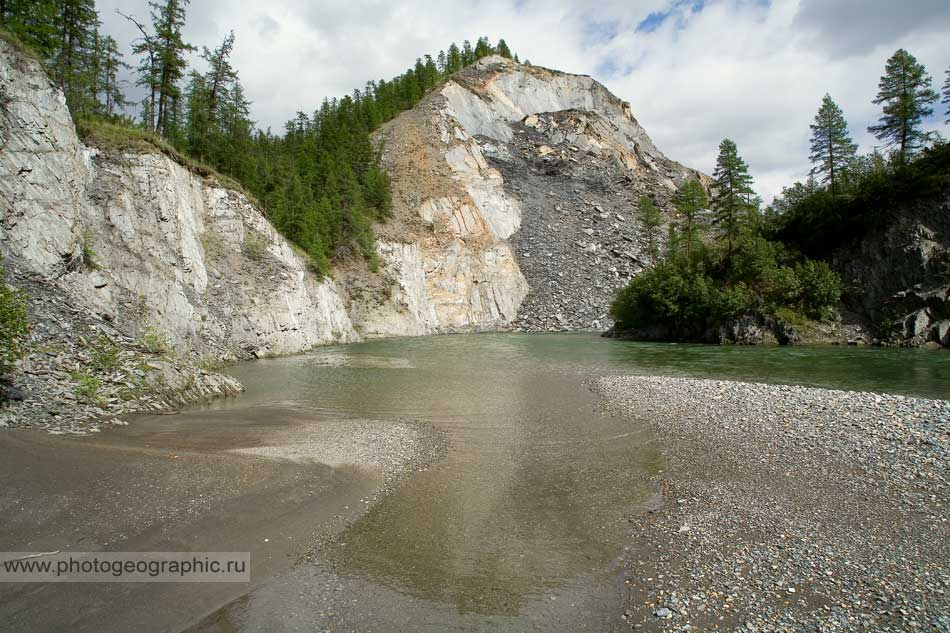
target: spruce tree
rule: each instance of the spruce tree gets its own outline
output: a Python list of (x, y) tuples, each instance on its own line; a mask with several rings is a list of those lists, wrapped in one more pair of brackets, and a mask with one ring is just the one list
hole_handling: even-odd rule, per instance
[(945, 124), (950, 125), (950, 68), (945, 72), (946, 78), (943, 88), (943, 99), (942, 104), (947, 107), (945, 114)]
[(117, 9), (117, 13), (132, 23), (142, 35), (132, 42), (132, 54), (142, 56), (136, 69), (139, 74), (135, 84), (147, 89), (147, 93), (142, 102), (142, 109), (141, 118), (147, 130), (156, 131), (157, 98), (159, 91), (159, 50), (157, 38), (149, 32), (145, 25), (132, 15), (123, 13)]
[(503, 38), (499, 40), (496, 49), (497, 54), (503, 57), (508, 59), (512, 58), (512, 54), (505, 40)]
[(94, 85), (97, 77), (96, 66), (96, 51), (97, 29), (99, 22), (94, 0), (58, 0), (56, 4), (57, 14), (55, 23), (58, 41), (57, 50), (53, 58), (52, 71), (54, 80), (64, 92), (68, 108), (75, 119), (95, 112), (96, 104), (93, 94), (95, 90)]
[(694, 179), (689, 179), (683, 183), (674, 196), (673, 203), (676, 208), (686, 219), (685, 233), (687, 262), (691, 267), (692, 261), (692, 246), (696, 238), (695, 218), (697, 214), (709, 204), (705, 189), (699, 181)]
[(849, 134), (846, 121), (841, 110), (827, 93), (811, 127), (812, 132), (810, 160), (813, 164), (810, 175), (829, 185), (832, 195), (836, 195), (838, 180), (843, 171), (856, 160), (857, 146), (852, 140)]
[(469, 40), (464, 40), (463, 43), (461, 55), (462, 62), (462, 66), (468, 66), (476, 61), (474, 52), (471, 44)]
[(459, 70), (464, 66), (462, 54), (458, 46), (454, 42), (448, 47), (447, 62), (447, 73), (451, 74)]
[(748, 166), (739, 155), (735, 143), (728, 138), (720, 143), (716, 169), (714, 170), (715, 186), (711, 202), (711, 206), (716, 223), (719, 227), (721, 237), (727, 244), (727, 261), (731, 256), (735, 245), (740, 239), (750, 213), (755, 210), (756, 197), (752, 187), (752, 178), (748, 171)]
[(157, 102), (155, 112), (155, 130), (167, 138), (176, 134), (177, 115), (176, 106), (181, 103), (181, 92), (179, 84), (184, 75), (187, 64), (185, 55), (196, 48), (184, 42), (182, 35), (185, 20), (185, 9), (191, 0), (164, 0), (160, 2), (151, 2), (156, 58), (155, 78), (157, 82)]
[(476, 61), (490, 55), (493, 53), (493, 49), (487, 37), (482, 36), (477, 40), (474, 52), (474, 57)]
[(109, 35), (101, 39), (100, 47), (101, 57), (98, 66), (99, 75), (98, 88), (101, 95), (103, 113), (107, 116), (111, 117), (115, 115), (117, 109), (122, 109), (128, 104), (120, 85), (119, 72), (125, 68), (129, 68), (128, 64), (123, 62), (116, 40)]
[(12, 33), (25, 44), (36, 52), (44, 61), (52, 59), (58, 49), (59, 38), (57, 25), (58, 7), (58, 0), (1, 0), (0, 5), (0, 27)]
[(644, 195), (639, 198), (638, 216), (642, 227), (642, 231), (647, 243), (647, 252), (650, 257), (651, 265), (655, 268), (659, 257), (658, 236), (658, 231), (662, 222), (662, 218), (652, 199), (648, 196)]
[(211, 52), (207, 47), (203, 48), (202, 58), (207, 62), (209, 69), (205, 77), (208, 92), (207, 107), (209, 120), (214, 120), (223, 101), (230, 90), (237, 81), (237, 74), (230, 62), (230, 57), (233, 50), (235, 37), (232, 30), (224, 39), (219, 47)]
[(883, 106), (883, 112), (878, 125), (869, 127), (868, 131), (888, 147), (895, 148), (897, 161), (902, 165), (921, 148), (931, 137), (921, 130), (922, 119), (933, 113), (932, 105), (939, 97), (932, 89), (932, 81), (925, 69), (910, 53), (900, 48), (887, 62), (884, 76), (880, 79), (878, 95), (873, 103)]

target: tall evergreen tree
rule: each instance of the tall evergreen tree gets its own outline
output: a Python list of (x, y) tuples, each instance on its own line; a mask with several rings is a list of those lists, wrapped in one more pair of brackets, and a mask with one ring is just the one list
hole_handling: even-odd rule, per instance
[(950, 125), (950, 68), (945, 72), (946, 78), (943, 87), (943, 99), (942, 104), (947, 107), (945, 114), (945, 124)]
[(695, 219), (697, 214), (709, 204), (705, 189), (699, 181), (694, 179), (688, 179), (683, 183), (674, 196), (673, 203), (676, 208), (686, 219), (685, 233), (687, 262), (692, 265), (692, 247), (696, 239), (696, 232)]
[(95, 112), (94, 86), (97, 75), (96, 41), (99, 22), (94, 0), (57, 0), (56, 28), (58, 40), (58, 46), (52, 66), (53, 78), (65, 94), (68, 107), (73, 116), (78, 118)]
[(119, 74), (122, 69), (130, 67), (122, 59), (122, 55), (118, 48), (116, 40), (110, 36), (106, 36), (100, 39), (100, 55), (97, 67), (99, 75), (97, 83), (98, 94), (102, 103), (102, 112), (107, 116), (114, 116), (118, 110), (123, 108), (128, 104), (120, 85)]
[(837, 183), (843, 171), (857, 158), (857, 146), (852, 140), (848, 132), (847, 123), (839, 107), (827, 93), (811, 127), (812, 132), (810, 160), (813, 164), (810, 175), (829, 185), (832, 196), (837, 193)]
[(478, 37), (473, 55), (476, 61), (492, 54), (493, 53), (493, 49), (487, 37)]
[(209, 119), (213, 120), (226, 96), (237, 81), (237, 74), (230, 62), (230, 57), (232, 53), (235, 39), (234, 33), (232, 30), (224, 39), (219, 47), (211, 52), (207, 47), (203, 48), (202, 58), (207, 62), (209, 69), (205, 77), (208, 91), (207, 107)]
[(164, 0), (160, 2), (150, 2), (156, 49), (156, 66), (155, 70), (158, 93), (155, 114), (155, 129), (165, 137), (174, 135), (177, 121), (176, 105), (180, 104), (182, 96), (179, 83), (184, 76), (187, 63), (185, 56), (189, 51), (196, 50), (194, 46), (184, 42), (182, 32), (185, 22), (185, 10), (191, 0)]
[(454, 42), (448, 47), (447, 62), (447, 73), (451, 74), (458, 71), (464, 66), (462, 54), (458, 46)]
[(45, 60), (52, 59), (58, 48), (59, 39), (57, 26), (58, 6), (58, 0), (0, 0), (0, 27), (12, 33)]
[(512, 58), (512, 54), (505, 40), (502, 37), (498, 42), (496, 49), (497, 54), (503, 57), (508, 59)]
[(156, 123), (157, 101), (159, 90), (159, 48), (157, 38), (149, 32), (145, 25), (133, 16), (117, 10), (117, 13), (131, 22), (142, 35), (132, 42), (132, 54), (142, 56), (137, 67), (138, 77), (136, 85), (147, 88), (147, 94), (142, 102), (142, 112), (141, 117), (146, 129), (153, 131), (157, 130)]
[(922, 119), (933, 113), (932, 105), (939, 97), (932, 87), (932, 80), (922, 64), (918, 63), (915, 57), (903, 49), (899, 49), (887, 62), (884, 76), (880, 79), (878, 95), (873, 103), (883, 106), (883, 112), (878, 125), (869, 127), (868, 131), (890, 148), (895, 148), (898, 162), (902, 164), (930, 140), (930, 136), (921, 130)]
[(642, 231), (647, 243), (647, 253), (649, 254), (652, 266), (656, 267), (659, 251), (658, 232), (663, 219), (650, 196), (642, 195), (639, 200), (638, 213)]
[(464, 40), (463, 43), (461, 55), (462, 61), (462, 66), (468, 66), (476, 61), (475, 54), (471, 44), (469, 40)]
[(727, 259), (731, 256), (734, 246), (740, 239), (750, 214), (756, 207), (756, 197), (752, 187), (752, 178), (748, 171), (748, 166), (739, 155), (735, 143), (728, 138), (720, 143), (716, 169), (714, 170), (715, 186), (711, 202), (711, 207), (714, 213), (715, 221), (719, 227), (722, 239), (727, 242)]

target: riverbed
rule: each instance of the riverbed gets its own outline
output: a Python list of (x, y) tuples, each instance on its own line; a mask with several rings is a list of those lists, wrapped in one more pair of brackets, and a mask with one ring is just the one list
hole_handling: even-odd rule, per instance
[[(243, 363), (228, 370), (248, 388), (244, 395), (168, 416), (141, 416), (99, 438), (49, 439), (34, 435), (0, 436), (10, 486), (2, 501), (8, 521), (3, 549), (187, 548), (252, 552), (252, 587), (175, 588), (64, 585), (11, 591), (5, 587), (0, 615), (14, 617), (24, 630), (68, 624), (75, 630), (124, 630), (149, 614), (138, 630), (256, 631), (261, 630), (628, 630), (624, 612), (629, 590), (625, 563), (638, 555), (632, 536), (664, 502), (660, 492), (669, 450), (641, 410), (607, 410), (587, 381), (591, 376), (626, 374), (727, 379), (950, 398), (950, 354), (929, 351), (855, 348), (748, 348), (635, 343), (578, 335), (495, 334), (386, 340), (319, 349), (301, 356)], [(48, 608), (66, 599), (95, 604), (95, 609)], [(48, 466), (66, 449), (68, 466)], [(108, 518), (119, 513), (120, 539)], [(170, 509), (155, 511), (155, 496)], [(40, 510), (55, 502), (58, 511)]]

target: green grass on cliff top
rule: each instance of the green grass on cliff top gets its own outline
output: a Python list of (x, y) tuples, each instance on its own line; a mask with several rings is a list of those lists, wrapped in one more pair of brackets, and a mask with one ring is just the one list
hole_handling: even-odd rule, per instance
[(238, 182), (232, 178), (219, 173), (211, 167), (181, 152), (154, 132), (139, 127), (96, 118), (83, 118), (76, 122), (76, 132), (84, 144), (105, 151), (110, 150), (129, 153), (162, 153), (189, 171), (201, 177), (213, 179), (225, 188), (234, 190), (242, 194), (259, 207), (257, 200)]

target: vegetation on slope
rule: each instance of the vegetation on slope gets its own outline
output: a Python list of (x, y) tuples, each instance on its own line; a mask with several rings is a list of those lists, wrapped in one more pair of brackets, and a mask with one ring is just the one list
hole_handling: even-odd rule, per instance
[[(841, 281), (827, 261), (841, 245), (861, 239), (870, 228), (889, 223), (897, 208), (950, 191), (950, 147), (935, 133), (923, 131), (923, 119), (931, 114), (938, 97), (923, 66), (902, 48), (889, 59), (875, 103), (883, 105), (879, 124), (869, 128), (891, 153), (859, 156), (840, 107), (826, 94), (811, 129), (811, 177), (788, 188), (763, 212), (747, 169), (731, 140), (722, 141), (710, 203), (697, 194), (698, 183), (686, 183), (674, 203), (683, 219), (681, 231), (672, 225), (664, 259), (657, 262), (655, 245), (658, 220), (651, 200), (641, 200), (640, 213), (653, 265), (619, 292), (610, 310), (619, 330), (641, 335), (678, 340), (717, 341), (719, 328), (742, 317), (779, 320), (795, 326), (811, 319), (834, 319), (842, 295)], [(709, 222), (695, 222), (706, 206), (711, 210)], [(943, 94), (950, 95), (950, 70)], [(950, 124), (950, 96), (946, 100)]]
[(14, 363), (23, 355), (23, 346), (30, 330), (24, 298), (21, 292), (8, 286), (5, 281), (5, 268), (0, 264), (0, 376), (10, 371)]
[(275, 227), (309, 255), (314, 270), (326, 274), (332, 260), (356, 254), (375, 262), (373, 223), (385, 219), (391, 212), (389, 181), (379, 164), (379, 149), (370, 141), (370, 131), (418, 103), (424, 94), (458, 70), (490, 54), (513, 57), (504, 39), (494, 46), (483, 36), (474, 47), (468, 42), (417, 60), (406, 72), (390, 80), (371, 81), (350, 95), (326, 100), (312, 113), (299, 112), (278, 134), (256, 128), (237, 70), (230, 63), (235, 40), (232, 32), (215, 49), (201, 48), (201, 69), (188, 67), (187, 54), (198, 49), (182, 37), (189, 0), (159, 0), (150, 2), (151, 14), (147, 21), (123, 13), (141, 34), (132, 46), (138, 85), (146, 92), (137, 117), (126, 114), (128, 104), (118, 82), (119, 70), (128, 67), (113, 38), (99, 32), (99, 22), (94, 0), (8, 0), (0, 4), (0, 26), (45, 61), (52, 80), (62, 88), (79, 131), (87, 142), (133, 151), (157, 148), (200, 174), (224, 174), (224, 185), (236, 182), (255, 197)]

